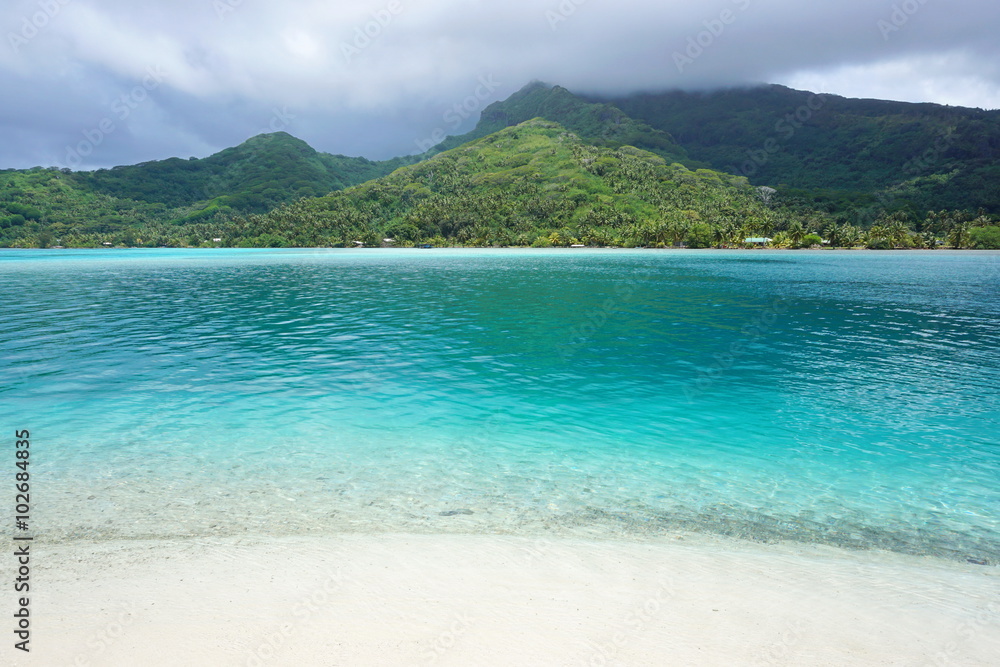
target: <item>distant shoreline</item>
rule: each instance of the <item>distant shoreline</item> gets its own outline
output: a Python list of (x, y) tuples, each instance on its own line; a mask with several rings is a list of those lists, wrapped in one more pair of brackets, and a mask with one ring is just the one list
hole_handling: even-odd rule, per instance
[(430, 248), (387, 246), (347, 247), (325, 246), (268, 247), (264, 248), (216, 246), (212, 247), (198, 246), (166, 247), (122, 246), (96, 247), (81, 247), (13, 248), (0, 248), (0, 251), (22, 251), (87, 250), (121, 251), (126, 250), (185, 250), (208, 251), (217, 250), (265, 251), (324, 250), (363, 251), (377, 250), (394, 251), (455, 250), (536, 251), (558, 251), (575, 252), (591, 250), (655, 251), (660, 252), (682, 251), (693, 252), (745, 252), (750, 253), (773, 252), (804, 253), (851, 252), (878, 253), (999, 253), (999, 249), (984, 249), (941, 247), (936, 249), (916, 248), (874, 249), (856, 247), (818, 248), (699, 248), (671, 247), (661, 248), (639, 247), (588, 246), (580, 248), (574, 248), (558, 246), (542, 248), (526, 246), (434, 246)]

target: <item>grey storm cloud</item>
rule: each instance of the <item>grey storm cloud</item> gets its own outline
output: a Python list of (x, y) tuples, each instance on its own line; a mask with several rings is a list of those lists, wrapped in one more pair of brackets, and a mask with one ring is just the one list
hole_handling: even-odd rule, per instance
[(262, 2), (258, 0), (178, 0), (138, 3), (122, 0), (8, 0), (0, 11), (0, 133), (0, 168), (56, 165), (89, 168), (171, 157), (204, 156), (263, 132), (284, 130), (325, 151), (379, 158), (418, 152), (436, 137), (470, 130), (483, 106), (506, 97), (530, 81), (541, 80), (581, 92), (610, 94), (678, 88), (699, 89), (764, 82), (845, 95), (995, 108), (1000, 106), (1000, 4), (992, 0), (822, 0), (806, 3), (787, 0), (639, 1), (614, 3), (604, 0), (379, 0)]

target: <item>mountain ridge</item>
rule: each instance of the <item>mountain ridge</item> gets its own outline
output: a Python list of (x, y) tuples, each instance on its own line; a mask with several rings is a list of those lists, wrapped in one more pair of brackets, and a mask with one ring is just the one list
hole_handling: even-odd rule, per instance
[(706, 170), (691, 171), (679, 163), (668, 164), (660, 155), (629, 146), (610, 148), (589, 143), (559, 124), (539, 117), (502, 129), (397, 170), (387, 176), (318, 198), (300, 200), (264, 215), (244, 217), (235, 221), (237, 227), (262, 232), (248, 244), (277, 244), (349, 246), (356, 243), (378, 245), (388, 238), (399, 244), (447, 244), (450, 238), (461, 244), (481, 246), (530, 245), (662, 245), (681, 241), (703, 247), (712, 243), (709, 221), (733, 223), (742, 218), (749, 227), (767, 224), (775, 215), (743, 178)]
[[(815, 204), (842, 210), (850, 207), (851, 198), (865, 205), (877, 204), (919, 215), (930, 209), (982, 209), (1000, 214), (1000, 111), (940, 105), (854, 98), (800, 91), (775, 84), (761, 86), (701, 92), (668, 91), (615, 97), (583, 96), (590, 101), (611, 104), (652, 127), (671, 132), (692, 157), (716, 168), (745, 175), (754, 183), (789, 190)], [(780, 132), (778, 125), (804, 108), (809, 111), (791, 134)], [(770, 139), (778, 145), (763, 158), (760, 153)]]
[(588, 102), (563, 87), (534, 80), (504, 100), (492, 103), (483, 109), (476, 128), (462, 135), (450, 136), (432, 149), (431, 154), (450, 149), (500, 130), (539, 117), (558, 122), (591, 143), (608, 147), (629, 145), (658, 154), (669, 162), (678, 162), (689, 165), (691, 161), (685, 150), (668, 133), (632, 119), (619, 109), (609, 104)]
[[(935, 105), (856, 100), (774, 86), (700, 93), (667, 92), (592, 102), (559, 86), (533, 82), (508, 98), (487, 106), (473, 132), (448, 139), (424, 154), (377, 161), (318, 152), (307, 143), (285, 132), (262, 134), (203, 159), (172, 158), (88, 172), (41, 168), (0, 171), (0, 245), (48, 244), (68, 238), (84, 245), (98, 243), (101, 234), (115, 239), (112, 243), (130, 245), (138, 226), (172, 225), (191, 233), (165, 230), (157, 236), (167, 244), (200, 243), (201, 224), (221, 225), (230, 219), (284, 209), (297, 200), (317, 200), (336, 192), (375, 181), (527, 122), (554, 122), (591, 150), (612, 151), (599, 159), (622, 162), (633, 151), (655, 155), (664, 164), (709, 180), (743, 179), (747, 188), (754, 184), (770, 210), (780, 210), (785, 219), (763, 227), (773, 233), (785, 232), (790, 220), (839, 240), (859, 237), (857, 231), (894, 226), (893, 243), (876, 236), (875, 244), (925, 244), (975, 220), (981, 228), (1000, 210), (1000, 113)], [(721, 244), (736, 233), (730, 220), (716, 238)], [(618, 240), (643, 243), (641, 234), (634, 234)], [(742, 203), (748, 214), (755, 210), (756, 200)], [(515, 162), (525, 158), (515, 153), (504, 158)], [(488, 187), (506, 187), (500, 178)], [(955, 244), (961, 246), (967, 241), (960, 233)], [(635, 120), (622, 106), (646, 120)], [(725, 175), (718, 162), (735, 174)]]
[(205, 158), (172, 158), (86, 172), (73, 172), (73, 178), (97, 192), (116, 197), (163, 204), (171, 208), (194, 206), (203, 202), (212, 202), (217, 207), (253, 211), (265, 210), (300, 196), (317, 196), (384, 175), (412, 160), (405, 157), (380, 162), (367, 159), (319, 152), (304, 141), (283, 131), (253, 136), (235, 147), (224, 149)]

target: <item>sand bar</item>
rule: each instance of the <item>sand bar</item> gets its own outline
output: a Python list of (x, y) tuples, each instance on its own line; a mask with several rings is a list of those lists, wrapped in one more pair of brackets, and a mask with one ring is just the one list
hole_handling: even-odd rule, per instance
[(443, 665), (1000, 665), (1000, 575), (996, 568), (879, 552), (850, 552), (828, 547), (791, 544), (766, 545), (689, 535), (640, 542), (471, 535), (350, 535), (261, 539), (38, 543), (33, 552), (31, 654), (13, 650), (11, 634), (0, 653), (4, 665)]

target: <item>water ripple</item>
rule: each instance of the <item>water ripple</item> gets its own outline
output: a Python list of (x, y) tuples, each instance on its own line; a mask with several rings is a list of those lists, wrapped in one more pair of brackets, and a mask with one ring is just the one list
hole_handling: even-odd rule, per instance
[[(763, 539), (790, 539), (995, 561), (1000, 551), (996, 514), (1000, 501), (1000, 410), (996, 389), (1000, 375), (1000, 272), (987, 270), (997, 255), (974, 253), (737, 253), (402, 251), (148, 251), (77, 253), (0, 251), (4, 328), (0, 335), (0, 392), (13, 420), (45, 435), (37, 467), (49, 476), (52, 492), (44, 510), (53, 535), (132, 534), (274, 531), (278, 515), (286, 532), (357, 530), (442, 530), (439, 508), (459, 502), (474, 511), (462, 525), (493, 532), (575, 529), (583, 525), (612, 534), (691, 529)], [(194, 498), (212, 500), (191, 517)]]

